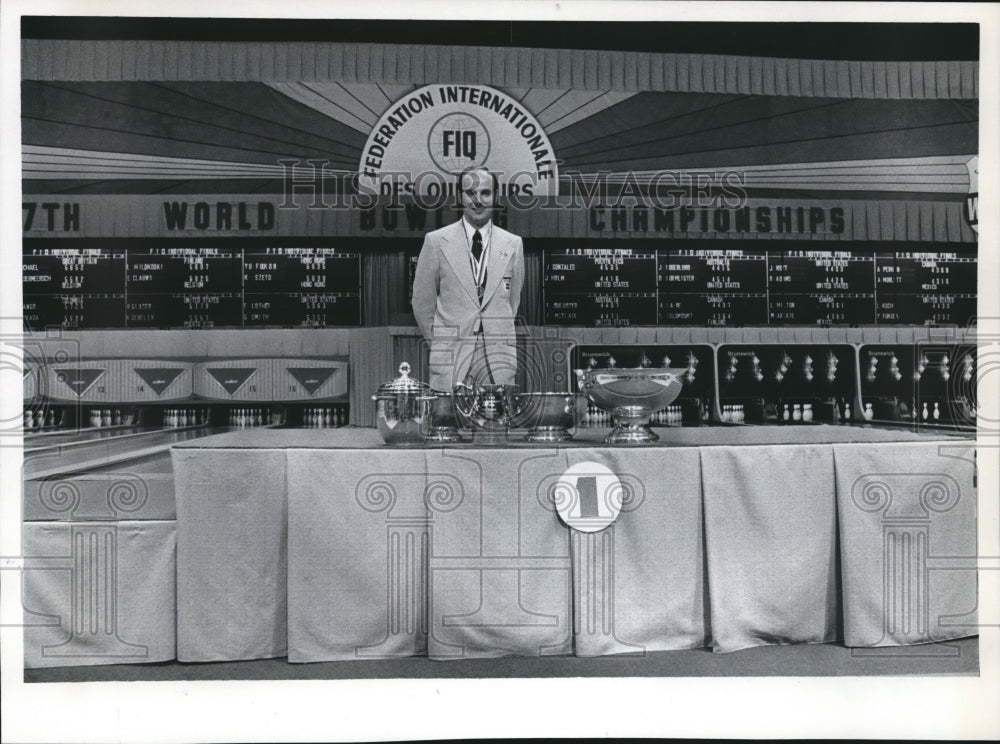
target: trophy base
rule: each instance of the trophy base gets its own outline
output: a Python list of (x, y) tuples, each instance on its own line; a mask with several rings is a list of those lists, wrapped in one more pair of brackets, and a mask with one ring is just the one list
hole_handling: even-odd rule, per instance
[(508, 432), (505, 430), (474, 430), (472, 432), (472, 443), (480, 445), (505, 445), (508, 441)]
[(441, 427), (434, 427), (430, 433), (425, 437), (426, 441), (447, 443), (463, 441), (463, 438), (455, 427), (439, 426)]
[(631, 422), (629, 423), (618, 423), (604, 439), (604, 444), (647, 444), (659, 441), (659, 436), (651, 430), (649, 425)]
[(530, 442), (540, 442), (547, 443), (568, 441), (573, 439), (573, 436), (563, 428), (554, 426), (550, 427), (541, 426), (533, 429), (524, 437), (524, 440)]

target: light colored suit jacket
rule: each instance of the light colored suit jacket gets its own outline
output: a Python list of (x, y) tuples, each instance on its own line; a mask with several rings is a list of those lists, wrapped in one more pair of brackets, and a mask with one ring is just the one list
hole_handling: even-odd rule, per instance
[(523, 244), (521, 238), (494, 225), (491, 233), (485, 290), (480, 304), (470, 261), (470, 246), (461, 220), (426, 235), (416, 268), (413, 288), (412, 307), (422, 334), (430, 343), (430, 386), (438, 391), (451, 391), (455, 384), (465, 381), (476, 332), (481, 329), (484, 337), (487, 358), (497, 383), (513, 383), (512, 361), (516, 346), (514, 319), (517, 315), (524, 278)]

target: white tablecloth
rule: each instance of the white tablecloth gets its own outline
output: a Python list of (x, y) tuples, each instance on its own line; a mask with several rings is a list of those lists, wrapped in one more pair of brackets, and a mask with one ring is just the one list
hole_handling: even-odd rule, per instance
[[(178, 658), (189, 661), (287, 656), (294, 662), (426, 654), (443, 659), (504, 655), (636, 653), (707, 645), (721, 652), (762, 644), (843, 640), (850, 645), (913, 644), (974, 634), (975, 572), (968, 563), (950, 573), (963, 575), (958, 583), (941, 582), (932, 561), (899, 574), (873, 558), (887, 550), (886, 523), (893, 513), (858, 507), (858, 477), (885, 471), (899, 494), (936, 483), (923, 519), (926, 555), (975, 555), (975, 497), (970, 442), (851, 427), (810, 426), (713, 430), (719, 446), (704, 444), (712, 429), (671, 430), (660, 447), (604, 448), (585, 441), (569, 447), (469, 447), (401, 449), (381, 446), (373, 430), (349, 429), (320, 432), (244, 432), (174, 449), (178, 502)], [(639, 485), (638, 494), (609, 529), (589, 534), (569, 530), (545, 499), (546, 484), (577, 462), (596, 463)], [(920, 620), (921, 604), (892, 605), (894, 593), (905, 585), (931, 602)], [(948, 456), (935, 455), (940, 444), (953, 448)]]

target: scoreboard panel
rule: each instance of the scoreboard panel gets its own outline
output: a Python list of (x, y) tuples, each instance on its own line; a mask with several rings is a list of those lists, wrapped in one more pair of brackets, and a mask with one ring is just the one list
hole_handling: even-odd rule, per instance
[(594, 327), (618, 327), (636, 324), (634, 320), (655, 316), (657, 297), (656, 251), (649, 249), (615, 249), (586, 247), (544, 252), (543, 281), (545, 289), (545, 322), (554, 325), (580, 325)]
[(22, 275), (24, 320), (27, 328), (101, 329), (124, 328), (165, 329), (358, 326), (361, 322), (361, 253), (335, 248), (243, 247), (153, 247), (133, 248), (25, 248)]
[(878, 306), (879, 322), (889, 322), (903, 325), (944, 324), (967, 325), (976, 314), (977, 302), (977, 262), (976, 257), (947, 251), (898, 251), (891, 253), (880, 253), (876, 256), (879, 296)]
[(767, 320), (767, 254), (761, 250), (704, 249), (695, 248), (660, 252), (657, 272), (660, 294), (658, 307), (660, 324), (669, 325), (704, 325), (719, 326), (749, 324), (765, 324)]
[(269, 247), (245, 252), (243, 265), (244, 313), (244, 327), (280, 326), (285, 327), (319, 327), (360, 324), (360, 297), (361, 269), (359, 253), (330, 248)]
[(769, 252), (767, 281), (769, 297), (769, 322), (776, 324), (796, 324), (798, 319), (806, 318), (811, 325), (859, 325), (875, 323), (875, 260), (873, 255), (858, 254), (849, 250), (789, 250)]
[(32, 248), (22, 253), (23, 312), (25, 327), (35, 329), (51, 326), (59, 326), (65, 329), (100, 328), (125, 328), (125, 290), (126, 252), (102, 248), (60, 248)]
[(654, 251), (628, 249), (557, 249), (544, 251), (544, 295), (546, 325), (619, 326), (690, 325), (697, 326), (814, 325), (819, 326), (902, 325), (966, 325), (975, 314), (977, 294), (977, 261), (975, 253), (933, 249), (917, 251), (881, 251), (868, 247), (806, 248), (799, 245), (749, 249), (715, 248), (659, 248)]
[[(976, 315), (977, 263), (975, 247), (917, 244), (902, 250), (884, 243), (843, 243), (829, 248), (802, 241), (782, 241), (775, 246), (746, 248), (689, 242), (656, 247), (643, 240), (548, 241), (541, 253), (542, 322), (546, 325), (596, 327), (659, 326), (757, 326), (966, 325)], [(80, 247), (46, 247), (44, 240), (25, 242), (22, 271), (24, 324), (28, 328), (98, 329), (141, 328), (305, 328), (361, 325), (361, 251), (324, 246), (269, 246), (260, 242), (243, 245), (176, 247), (149, 244), (106, 247), (89, 240)], [(410, 251), (405, 264), (407, 286), (411, 286), (417, 253)]]

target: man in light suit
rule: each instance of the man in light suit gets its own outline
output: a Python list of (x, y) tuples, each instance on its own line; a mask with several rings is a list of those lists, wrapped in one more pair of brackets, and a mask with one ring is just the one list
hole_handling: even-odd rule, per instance
[(459, 185), (463, 217), (457, 222), (427, 234), (417, 264), (413, 287), (412, 308), (422, 334), (430, 343), (430, 387), (448, 393), (459, 383), (480, 384), (487, 383), (512, 384), (516, 368), (516, 345), (514, 319), (517, 314), (524, 277), (523, 245), (521, 238), (496, 226), (491, 219), (497, 189), (495, 177), (483, 167), (473, 167), (460, 174)]

